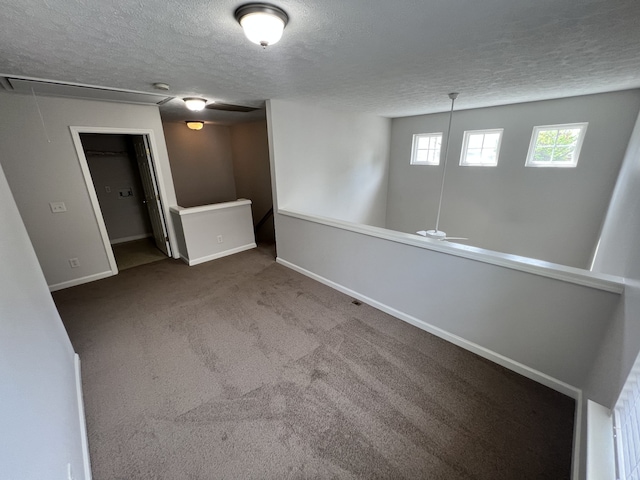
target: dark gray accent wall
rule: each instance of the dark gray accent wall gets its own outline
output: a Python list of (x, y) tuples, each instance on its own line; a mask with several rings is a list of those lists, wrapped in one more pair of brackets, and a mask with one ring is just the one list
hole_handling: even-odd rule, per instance
[[(230, 127), (236, 192), (238, 197), (252, 200), (253, 224), (257, 224), (273, 206), (267, 127), (266, 122), (256, 122), (244, 124), (238, 124)], [(273, 218), (272, 217), (255, 233), (260, 241), (274, 241), (275, 237)]]
[(236, 195), (231, 146), (230, 130), (228, 126), (207, 124), (199, 131), (190, 130), (183, 122), (177, 123), (164, 122), (163, 126), (174, 182), (178, 204), (183, 207), (192, 207), (236, 200)]
[(80, 134), (81, 140), (108, 234), (112, 243), (129, 240), (140, 237), (153, 235), (145, 200), (145, 196), (131, 139), (129, 135), (117, 134)]

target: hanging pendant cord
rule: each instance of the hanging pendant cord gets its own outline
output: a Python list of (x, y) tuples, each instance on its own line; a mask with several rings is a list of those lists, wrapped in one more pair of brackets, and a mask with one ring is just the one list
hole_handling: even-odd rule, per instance
[(455, 99), (458, 97), (458, 93), (451, 93), (448, 95), (451, 100), (451, 107), (448, 126), (447, 135), (445, 146), (444, 163), (444, 167), (441, 184), (437, 215), (436, 223), (435, 227), (435, 231), (438, 232), (439, 222), (441, 211), (442, 201), (445, 182), (446, 170), (448, 159), (448, 154), (450, 138), (450, 133), (451, 129), (454, 106)]
[(33, 97), (34, 100), (37, 108), (38, 113), (40, 117), (43, 130), (43, 131), (48, 143), (51, 143), (51, 141), (47, 132), (47, 131), (42, 113), (33, 87), (31, 89)]

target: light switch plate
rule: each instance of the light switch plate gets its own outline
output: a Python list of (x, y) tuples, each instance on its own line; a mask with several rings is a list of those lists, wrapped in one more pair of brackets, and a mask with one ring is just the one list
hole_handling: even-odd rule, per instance
[(57, 213), (66, 212), (67, 210), (66, 206), (64, 202), (51, 202), (50, 205), (51, 210), (53, 213)]

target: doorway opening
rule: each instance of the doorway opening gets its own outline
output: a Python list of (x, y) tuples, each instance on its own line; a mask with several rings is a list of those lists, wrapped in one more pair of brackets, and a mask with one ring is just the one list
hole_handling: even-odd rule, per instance
[(165, 211), (162, 200), (151, 144), (150, 134), (118, 133), (104, 133), (78, 128), (73, 134), (79, 156), (86, 166), (83, 170), (88, 189), (101, 230), (106, 251), (114, 274), (122, 270), (172, 257)]

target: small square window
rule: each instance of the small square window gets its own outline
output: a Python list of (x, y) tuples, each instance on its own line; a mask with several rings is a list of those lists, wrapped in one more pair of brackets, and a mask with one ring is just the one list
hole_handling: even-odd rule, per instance
[(424, 134), (413, 134), (413, 140), (411, 161), (411, 165), (439, 165), (442, 139), (442, 133), (428, 133)]
[(531, 167), (576, 167), (582, 144), (588, 123), (571, 124), (540, 126), (534, 127), (529, 149), (525, 165)]
[(465, 131), (460, 162), (460, 166), (497, 166), (502, 134), (504, 129), (487, 130)]

